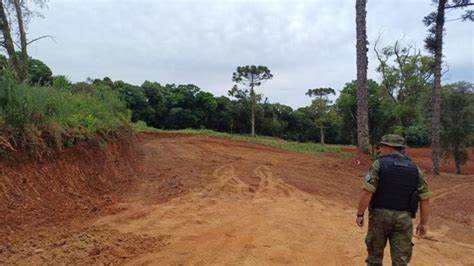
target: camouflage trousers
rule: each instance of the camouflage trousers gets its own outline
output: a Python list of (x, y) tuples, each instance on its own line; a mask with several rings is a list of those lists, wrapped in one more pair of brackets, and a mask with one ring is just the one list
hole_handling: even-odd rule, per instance
[(392, 260), (392, 265), (407, 265), (411, 259), (412, 253), (412, 245), (413, 227), (411, 215), (409, 212), (384, 209), (374, 209), (369, 211), (369, 223), (366, 241), (368, 256), (366, 260), (367, 265), (382, 265), (385, 247), (388, 239), (390, 243), (390, 252)]

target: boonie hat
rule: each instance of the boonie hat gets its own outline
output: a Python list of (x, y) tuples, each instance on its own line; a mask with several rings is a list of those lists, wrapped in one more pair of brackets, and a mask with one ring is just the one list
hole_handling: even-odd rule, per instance
[(395, 147), (407, 147), (402, 143), (404, 143), (404, 139), (402, 136), (395, 134), (388, 134), (383, 136), (382, 136), (381, 140), (377, 145), (383, 144), (384, 145)]

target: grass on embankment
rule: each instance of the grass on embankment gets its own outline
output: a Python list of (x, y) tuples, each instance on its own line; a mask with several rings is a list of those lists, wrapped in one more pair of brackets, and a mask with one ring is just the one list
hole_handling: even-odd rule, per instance
[(265, 136), (259, 136), (253, 137), (249, 135), (232, 134), (213, 131), (214, 130), (194, 129), (172, 130), (162, 130), (150, 127), (148, 127), (144, 122), (140, 121), (134, 124), (135, 130), (143, 132), (179, 133), (182, 134), (193, 134), (206, 135), (226, 139), (238, 141), (242, 141), (269, 146), (288, 151), (303, 153), (313, 155), (319, 155), (328, 153), (335, 154), (339, 154), (342, 158), (347, 158), (351, 157), (351, 153), (343, 152), (338, 145), (323, 145), (316, 143), (304, 143), (287, 141), (277, 138)]
[(25, 84), (18, 84), (7, 73), (0, 73), (0, 157), (25, 153), (38, 158), (65, 147), (71, 146), (83, 141), (100, 137), (105, 138), (129, 135), (132, 131), (130, 119), (131, 115), (125, 104), (121, 102), (117, 94), (109, 89), (97, 87), (90, 92), (82, 91), (73, 92), (68, 86), (32, 86)]

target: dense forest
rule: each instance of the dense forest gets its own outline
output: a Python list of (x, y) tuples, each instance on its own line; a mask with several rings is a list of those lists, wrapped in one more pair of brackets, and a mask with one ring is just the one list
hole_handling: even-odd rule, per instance
[[(192, 84), (177, 85), (146, 81), (140, 86), (129, 84), (123, 81), (114, 81), (106, 77), (102, 79), (95, 79), (68, 85), (73, 91), (92, 90), (97, 87), (110, 89), (116, 91), (132, 112), (132, 122), (142, 121), (150, 126), (161, 129), (205, 128), (223, 132), (249, 134), (251, 129), (251, 96), (249, 90), (241, 89), (236, 93), (237, 85), (229, 89), (228, 96), (216, 96)], [(430, 144), (430, 112), (433, 57), (427, 55), (423, 55), (409, 47), (402, 47), (398, 42), (393, 46), (386, 47), (376, 52), (380, 62), (377, 70), (380, 75), (380, 81), (368, 80), (368, 88), (370, 143), (375, 143), (384, 134), (393, 132), (404, 135), (409, 146), (425, 146)], [(354, 80), (347, 82), (343, 88), (308, 88), (308, 96), (312, 98), (312, 105), (295, 109), (280, 103), (273, 103), (263, 95), (257, 93), (255, 98), (257, 102), (255, 116), (256, 134), (279, 137), (287, 140), (321, 142), (323, 133), (325, 143), (357, 144), (356, 100), (357, 84)], [(465, 101), (456, 106), (466, 112), (472, 112), (474, 101), (474, 84), (466, 82), (457, 82), (443, 86), (444, 103), (457, 95), (466, 95)], [(472, 117), (460, 116), (456, 121), (468, 129), (472, 129)], [(457, 111), (452, 106), (445, 104), (441, 111), (447, 115)], [(453, 121), (443, 121), (444, 133), (452, 126)], [(334, 96), (334, 91), (340, 91), (338, 97)]]
[[(33, 59), (30, 66), (30, 86), (49, 86), (76, 93), (92, 93), (96, 91), (110, 91), (116, 94), (131, 111), (131, 122), (143, 121), (149, 126), (161, 129), (183, 129), (187, 128), (210, 129), (222, 132), (245, 134), (250, 134), (251, 126), (251, 99), (249, 90), (241, 89), (236, 93), (237, 85), (229, 89), (228, 96), (217, 96), (204, 90), (193, 84), (161, 84), (157, 82), (147, 81), (138, 86), (120, 80), (114, 81), (107, 77), (100, 79), (88, 79), (83, 82), (71, 83), (65, 76), (54, 76), (48, 66), (39, 60)], [(370, 142), (375, 143), (384, 134), (393, 132), (404, 135), (409, 146), (426, 146), (430, 144), (430, 98), (432, 79), (432, 57), (420, 54), (407, 47), (403, 47), (397, 42), (394, 46), (386, 47), (377, 52), (380, 63), (377, 70), (380, 75), (380, 81), (368, 80)], [(309, 89), (307, 95), (312, 98), (312, 105), (295, 109), (280, 103), (273, 103), (263, 95), (256, 93), (255, 129), (257, 134), (304, 142), (321, 142), (323, 133), (324, 143), (341, 144), (357, 144), (356, 103), (357, 84), (355, 80), (347, 82), (343, 88), (323, 88)], [(474, 84), (466, 82), (459, 82), (443, 86), (444, 105), (441, 112), (456, 118), (443, 120), (444, 132), (448, 133), (454, 122), (466, 129), (468, 136), (473, 126), (472, 116), (460, 114), (464, 112), (471, 114), (474, 104)], [(452, 104), (447, 104), (456, 99), (460, 97), (459, 102)], [(335, 91), (340, 91), (339, 95), (335, 97)]]

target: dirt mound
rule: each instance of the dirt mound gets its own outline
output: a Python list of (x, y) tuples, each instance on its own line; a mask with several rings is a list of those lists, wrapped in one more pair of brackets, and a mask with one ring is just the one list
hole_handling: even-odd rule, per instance
[(66, 150), (49, 161), (0, 162), (0, 218), (0, 235), (9, 234), (36, 226), (49, 225), (70, 220), (93, 216), (106, 205), (110, 205), (116, 201), (119, 194), (127, 189), (136, 178), (137, 168), (137, 148), (128, 141), (119, 141), (105, 145), (99, 142), (92, 141)]
[(159, 236), (153, 237), (128, 233), (122, 233), (117, 230), (111, 229), (105, 226), (94, 226), (75, 230), (56, 228), (54, 230), (44, 231), (34, 234), (25, 241), (11, 238), (7, 238), (8, 241), (0, 243), (0, 264), (11, 264), (20, 261), (24, 264), (37, 265), (54, 262), (60, 262), (67, 265), (80, 265), (95, 264), (106, 261), (110, 264), (124, 263), (134, 259), (140, 255), (145, 253), (156, 252), (168, 243), (166, 242), (167, 236)]

